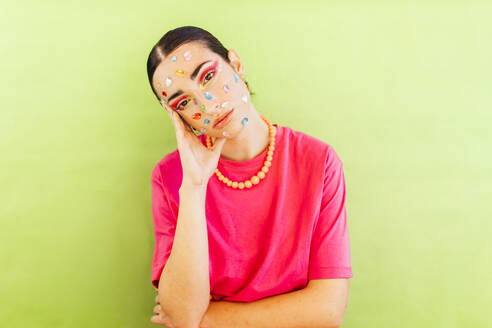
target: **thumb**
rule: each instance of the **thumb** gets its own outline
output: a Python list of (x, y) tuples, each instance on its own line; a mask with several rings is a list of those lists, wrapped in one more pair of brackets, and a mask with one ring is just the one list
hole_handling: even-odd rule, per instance
[(220, 153), (223, 147), (223, 146), (227, 140), (227, 138), (219, 138), (215, 140), (214, 146), (212, 151), (215, 153)]

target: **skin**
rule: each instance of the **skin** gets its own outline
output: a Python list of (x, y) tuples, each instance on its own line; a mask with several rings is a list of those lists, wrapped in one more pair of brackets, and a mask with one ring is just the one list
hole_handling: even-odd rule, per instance
[[(229, 64), (220, 56), (207, 48), (202, 43), (194, 41), (181, 45), (170, 53), (157, 67), (153, 77), (153, 86), (166, 107), (175, 112), (189, 125), (200, 131), (203, 127), (207, 129), (206, 135), (217, 138), (227, 138), (226, 142), (222, 148), (220, 156), (229, 160), (242, 161), (254, 158), (264, 150), (269, 144), (269, 136), (268, 125), (263, 121), (251, 100), (248, 89), (244, 81), (244, 65), (237, 53), (231, 48), (228, 53)], [(205, 60), (218, 60), (221, 72), (215, 72), (203, 89), (200, 88), (198, 78), (212, 63), (204, 64), (195, 81), (190, 78), (191, 72)], [(176, 99), (167, 104), (167, 98), (180, 89), (184, 91), (183, 95), (189, 95), (189, 100), (184, 110), (176, 111), (169, 107)], [(215, 119), (229, 110), (221, 107), (224, 102), (228, 102), (234, 109), (232, 121), (222, 129), (214, 129), (212, 126)], [(182, 54), (188, 51), (192, 54), (192, 59), (186, 62)], [(176, 74), (176, 70), (183, 70), (185, 73), (184, 77), (180, 77)], [(193, 113), (201, 112), (201, 119), (193, 119)], [(166, 86), (166, 79), (169, 75), (173, 82), (170, 86)], [(205, 97), (204, 92), (208, 92), (214, 97), (210, 100)], [(241, 122), (244, 117), (248, 117), (248, 122), (244, 127)], [(223, 84), (229, 85), (229, 92), (225, 93)], [(239, 76), (239, 82), (235, 83), (234, 72)], [(242, 95), (246, 95), (247, 99), (246, 104), (241, 100)], [(204, 124), (204, 119), (211, 120), (208, 125)], [(228, 136), (223, 136), (222, 131), (227, 131)], [(193, 102), (192, 97), (196, 97), (197, 105)], [(176, 62), (171, 61), (173, 56), (177, 57)], [(162, 90), (166, 93), (167, 97), (162, 96)], [(203, 103), (205, 111), (200, 108)]]
[[(270, 140), (268, 126), (262, 119), (251, 101), (247, 87), (243, 80), (244, 76), (244, 65), (235, 51), (231, 49), (228, 53), (229, 64), (222, 57), (211, 51), (200, 43), (195, 41), (181, 45), (163, 59), (156, 69), (152, 83), (174, 126), (180, 158), (183, 169), (183, 177), (182, 186), (206, 186), (210, 178), (217, 166), (219, 157), (237, 161), (242, 161), (254, 158), (268, 147)], [(200, 77), (209, 67), (213, 66), (213, 62), (205, 64), (197, 75), (195, 81), (191, 77), (191, 73), (200, 64), (206, 60), (219, 61), (216, 71), (208, 76), (209, 82), (200, 86)], [(223, 129), (213, 129), (213, 123), (216, 118), (230, 110), (221, 106), (223, 102), (228, 102), (234, 110), (232, 119)], [(151, 318), (151, 322), (173, 328), (173, 324), (158, 304), (154, 309), (155, 315)], [(206, 148), (192, 131), (190, 125), (199, 131), (204, 126), (207, 130), (206, 135), (211, 136), (214, 146), (212, 150)], [(170, 107), (178, 99), (187, 94), (188, 103), (183, 110), (176, 110)], [(166, 100), (178, 90), (183, 90), (182, 94), (169, 102)], [(183, 54), (188, 51), (193, 55), (189, 61), (185, 60)], [(172, 85), (166, 86), (166, 77), (171, 77)], [(204, 92), (208, 92), (214, 97), (210, 100), (205, 97)], [(197, 112), (201, 113), (201, 118), (197, 120), (192, 117)], [(185, 72), (184, 76), (178, 76), (175, 70), (181, 70)], [(245, 116), (249, 123), (244, 126), (241, 122)], [(228, 92), (224, 92), (224, 83), (230, 87)], [(237, 83), (234, 77), (235, 72), (240, 79)], [(243, 95), (247, 96), (247, 102), (242, 101)], [(209, 124), (204, 123), (205, 119), (211, 120)], [(172, 61), (173, 56), (177, 57), (176, 62)], [(226, 136), (222, 135), (223, 130), (227, 132)], [(200, 109), (203, 103), (205, 110)], [(197, 104), (192, 100), (196, 98)]]

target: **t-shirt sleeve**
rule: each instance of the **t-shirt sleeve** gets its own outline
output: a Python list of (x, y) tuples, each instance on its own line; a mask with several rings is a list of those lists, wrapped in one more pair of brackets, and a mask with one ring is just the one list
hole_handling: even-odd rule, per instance
[(174, 238), (176, 223), (176, 219), (172, 213), (166, 190), (163, 184), (163, 180), (159, 166), (158, 165), (152, 170), (151, 183), (151, 190), (152, 212), (154, 230), (155, 238), (155, 242), (152, 265), (152, 273), (151, 284), (157, 289), (162, 271), (170, 255)]
[(331, 145), (325, 163), (322, 197), (319, 216), (313, 235), (311, 245), (309, 265), (308, 280), (317, 279), (325, 279), (348, 278), (353, 277), (351, 265), (350, 252), (350, 247), (347, 223), (347, 218), (345, 204), (346, 195), (345, 186), (345, 181), (342, 162)]

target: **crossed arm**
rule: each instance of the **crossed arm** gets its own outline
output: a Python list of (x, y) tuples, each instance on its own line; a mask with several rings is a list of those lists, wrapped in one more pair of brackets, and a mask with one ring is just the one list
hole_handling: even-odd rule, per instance
[(349, 279), (317, 279), (309, 281), (306, 288), (292, 292), (273, 296), (251, 302), (237, 302), (223, 301), (211, 302), (199, 325), (200, 328), (290, 328), (330, 328), (339, 327), (342, 323), (347, 305), (349, 288)]

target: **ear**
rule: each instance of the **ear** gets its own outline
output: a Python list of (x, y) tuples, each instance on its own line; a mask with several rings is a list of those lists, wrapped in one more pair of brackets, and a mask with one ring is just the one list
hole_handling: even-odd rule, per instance
[(235, 50), (234, 49), (230, 49), (228, 53), (228, 57), (230, 61), (231, 66), (232, 66), (241, 79), (244, 79), (244, 66), (239, 56)]

